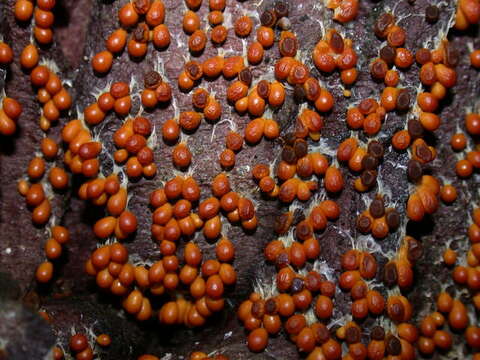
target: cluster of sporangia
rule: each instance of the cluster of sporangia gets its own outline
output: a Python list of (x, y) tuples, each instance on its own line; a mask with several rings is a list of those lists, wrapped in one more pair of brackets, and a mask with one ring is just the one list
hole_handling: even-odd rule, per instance
[[(159, 296), (168, 291), (174, 300), (163, 304), (158, 311), (158, 319), (162, 324), (184, 324), (189, 327), (202, 326), (207, 318), (224, 307), (224, 288), (235, 284), (237, 275), (232, 265), (235, 255), (235, 248), (232, 242), (223, 236), (218, 242), (215, 250), (217, 259), (204, 260), (199, 247), (192, 241), (187, 242), (183, 250), (183, 262), (176, 256), (179, 238), (192, 238), (196, 231), (203, 229), (203, 233), (208, 240), (215, 240), (221, 236), (220, 209), (227, 209), (229, 220), (234, 221), (232, 214), (236, 213), (237, 220), (252, 230), (252, 220), (256, 223), (254, 207), (250, 200), (241, 197), (236, 193), (231, 191), (228, 179), (223, 173), (214, 178), (212, 186), (214, 197), (208, 198), (198, 204), (198, 213), (192, 212), (192, 204), (198, 203), (200, 196), (200, 188), (193, 178), (176, 177), (166, 183), (164, 188), (155, 190), (150, 196), (150, 204), (154, 210), (152, 217), (152, 236), (158, 244), (163, 258), (148, 266), (134, 265), (128, 262), (128, 253), (125, 247), (119, 243), (103, 246), (94, 251), (86, 266), (86, 272), (95, 277), (99, 287), (124, 298), (123, 303), (124, 309), (141, 321), (149, 319), (154, 315), (149, 296)], [(94, 227), (97, 236), (104, 237), (109, 234), (97, 231), (103, 218)]]
[(121, 27), (113, 31), (108, 37), (105, 42), (105, 46), (107, 50), (101, 51), (94, 56), (91, 61), (94, 71), (100, 74), (107, 73), (112, 67), (114, 55), (120, 55), (126, 46), (129, 55), (135, 59), (143, 58), (146, 54), (148, 49), (148, 43), (152, 42), (157, 49), (165, 49), (170, 43), (170, 35), (168, 27), (163, 23), (165, 18), (165, 7), (163, 1), (159, 0), (136, 0), (138, 1), (128, 2), (119, 10), (118, 17)]
[(281, 160), (278, 164), (277, 169), (276, 176), (282, 182), (279, 187), (270, 175), (270, 169), (267, 165), (261, 164), (256, 164), (252, 170), (252, 174), (259, 186), (261, 191), (274, 198), (278, 197), (281, 202), (286, 203), (290, 203), (296, 199), (302, 201), (306, 201), (311, 198), (313, 192), (318, 189), (318, 182), (313, 180), (303, 180), (311, 178), (314, 174), (319, 177), (325, 176), (324, 185), (327, 190), (331, 192), (339, 192), (343, 187), (343, 177), (337, 168), (332, 166), (329, 167), (327, 158), (319, 152), (308, 153), (308, 143), (300, 137), (291, 136), (284, 139), (286, 143), (282, 151)]
[[(107, 334), (103, 333), (89, 339), (86, 334), (80, 333), (72, 334), (68, 340), (69, 355), (70, 353), (75, 359), (80, 360), (89, 360), (93, 359), (95, 355), (96, 345), (98, 345), (103, 348), (108, 348), (112, 341), (111, 337)], [(52, 351), (52, 360), (61, 360), (65, 359), (65, 354), (64, 349), (58, 346), (55, 346)], [(48, 314), (44, 313), (42, 314), (48, 322), (51, 320)], [(89, 344), (93, 342), (93, 345)], [(145, 360), (149, 360), (148, 358)]]
[(2, 102), (2, 106), (0, 109), (0, 133), (6, 136), (13, 135), (16, 130), (16, 121), (22, 112), (22, 106), (14, 98), (4, 97)]
[[(398, 291), (386, 297), (376, 290), (369, 288), (367, 281), (377, 276), (377, 263), (372, 254), (358, 249), (349, 250), (343, 255), (341, 264), (344, 271), (339, 278), (339, 287), (344, 291), (349, 291), (352, 298), (351, 313), (353, 320), (338, 328), (327, 329), (321, 322), (315, 322), (309, 307), (320, 321), (329, 320), (333, 314), (335, 285), (315, 270), (302, 270), (308, 261), (319, 258), (320, 246), (313, 233), (326, 228), (327, 220), (336, 220), (341, 209), (329, 199), (316, 206), (306, 218), (296, 223), (295, 240), (289, 235), (269, 243), (265, 250), (265, 258), (276, 266), (277, 274), (274, 289), (263, 298), (261, 292), (252, 294), (239, 308), (238, 315), (248, 333), (247, 344), (252, 351), (262, 351), (268, 345), (268, 337), (284, 330), (302, 353), (308, 354), (307, 359), (375, 359), (390, 358), (415, 359), (415, 346), (423, 355), (431, 355), (436, 350), (446, 352), (452, 347), (452, 334), (444, 327), (446, 315), (452, 331), (464, 331), (467, 344), (473, 349), (480, 347), (480, 327), (469, 326), (468, 309), (459, 299), (453, 299), (446, 293), (441, 294), (447, 304), (423, 320), (418, 328), (410, 322), (413, 312), (412, 303)], [(433, 175), (423, 175), (423, 165), (435, 160), (436, 150), (423, 139), (424, 131), (435, 131), (440, 125), (440, 118), (435, 114), (448, 89), (455, 85), (456, 75), (454, 68), (459, 59), (458, 54), (446, 40), (435, 50), (420, 49), (415, 56), (408, 50), (401, 47), (405, 42), (406, 31), (395, 24), (395, 16), (385, 13), (377, 20), (374, 31), (378, 37), (387, 40), (387, 45), (381, 49), (379, 58), (371, 63), (371, 76), (386, 83), (379, 102), (367, 98), (347, 112), (347, 125), (353, 129), (363, 129), (367, 135), (377, 135), (387, 112), (391, 111), (406, 112), (410, 107), (410, 95), (407, 90), (396, 88), (400, 78), (398, 71), (390, 68), (407, 69), (416, 61), (421, 66), (420, 79), (423, 85), (430, 86), (430, 91), (418, 94), (415, 112), (419, 120), (410, 120), (407, 129), (395, 134), (392, 140), (393, 147), (400, 151), (410, 148), (411, 159), (407, 172), (408, 178), (417, 185), (407, 204), (407, 216), (413, 221), (421, 221), (425, 214), (433, 214), (438, 208), (438, 195), (447, 204), (456, 200), (456, 190), (450, 183), (442, 186)], [(278, 188), (267, 165), (256, 165), (251, 173), (263, 192), (273, 197), (277, 196), (286, 202), (309, 199), (308, 190), (300, 191), (300, 184), (309, 190), (309, 184), (301, 180), (305, 165), (299, 159), (307, 159), (307, 145), (300, 141), (304, 136), (298, 136), (302, 123), (300, 115), (294, 134), (284, 136), (285, 144), (276, 176), (285, 182)], [(355, 136), (343, 141), (337, 151), (337, 161), (347, 163), (351, 172), (363, 174), (354, 182), (354, 188), (360, 192), (368, 191), (376, 184), (376, 170), (383, 157), (384, 145), (373, 139), (364, 147)], [(423, 252), (421, 243), (406, 235), (397, 253), (382, 267), (385, 286), (408, 290), (414, 283), (414, 265)], [(346, 58), (352, 61), (351, 65), (343, 68), (339, 66), (343, 53), (352, 45), (335, 31), (329, 31), (313, 50), (314, 64), (323, 72), (332, 72), (337, 66), (342, 72), (340, 77), (347, 86), (356, 80), (354, 53)], [(400, 216), (395, 209), (385, 207), (385, 196), (378, 193), (369, 206), (357, 219), (357, 229), (380, 240), (400, 226)], [(458, 266), (454, 269), (453, 278), (459, 284), (463, 284), (476, 293), (473, 299), (474, 307), (479, 308), (480, 277), (478, 251), (474, 244), (468, 252), (467, 259), (468, 267)], [(394, 325), (388, 332), (381, 326), (370, 328), (370, 342), (366, 345), (362, 343), (362, 329), (358, 322), (370, 315), (386, 315)], [(459, 177), (468, 177), (478, 165), (478, 152), (474, 150), (456, 166)], [(295, 220), (294, 214), (290, 212), (278, 217), (276, 225), (277, 233), (285, 235)], [(465, 123), (468, 133), (478, 135), (480, 127), (480, 117), (476, 114), (468, 114)], [(463, 134), (456, 134), (451, 146), (457, 151), (465, 150), (467, 140)], [(426, 10), (426, 19), (430, 24), (438, 21), (438, 8), (432, 6)], [(473, 243), (480, 238), (480, 231), (474, 220), (469, 230), (469, 236)], [(480, 18), (480, 2), (470, 1), (470, 7), (462, 4), (459, 8), (477, 11), (475, 23)], [(302, 101), (309, 94), (308, 87), (297, 87), (294, 94)], [(451, 266), (456, 260), (456, 253), (450, 249), (443, 255)], [(471, 53), (471, 66), (478, 67), (478, 54)], [(325, 175), (324, 184), (328, 191), (336, 192), (328, 187), (329, 179)], [(346, 343), (348, 352), (342, 356), (342, 342)], [(465, 160), (471, 163), (468, 171), (463, 171)], [(324, 157), (324, 170), (328, 165), (328, 160)], [(296, 186), (289, 185), (294, 178)], [(315, 101), (316, 110), (322, 111)]]
[(361, 233), (366, 234), (371, 233), (374, 238), (379, 239), (385, 238), (389, 233), (396, 230), (400, 224), (400, 214), (393, 208), (385, 208), (384, 198), (378, 193), (374, 200), (370, 203), (369, 208), (360, 214), (357, 219), (357, 228)]
[[(73, 355), (77, 360), (93, 359), (95, 355), (95, 350), (98, 349), (96, 345), (97, 345), (104, 349), (108, 349), (112, 342), (111, 337), (107, 334), (103, 333), (96, 336), (88, 336), (83, 333), (76, 333), (69, 337), (68, 346), (69, 354)], [(220, 354), (215, 354), (209, 355), (200, 351), (195, 351), (190, 354), (188, 360), (230, 360), (227, 356)], [(65, 357), (65, 351), (61, 347), (57, 346), (52, 349), (52, 356), (53, 360), (63, 360)], [(147, 354), (139, 356), (137, 360), (161, 360), (157, 356)], [(41, 313), (47, 321), (51, 320), (47, 313)]]
[[(337, 158), (339, 162), (346, 163), (351, 171), (355, 173), (360, 173), (360, 175), (354, 182), (354, 187), (357, 192), (366, 192), (375, 186), (377, 182), (377, 169), (383, 159), (384, 153), (384, 147), (382, 143), (376, 140), (371, 140), (366, 147), (355, 137), (350, 137), (343, 141), (339, 146), (337, 150)], [(361, 106), (364, 102), (362, 100)]]
[(15, 17), (18, 21), (24, 24), (31, 20), (33, 15), (34, 21), (33, 34), (36, 41), (42, 45), (47, 45), (53, 42), (53, 32), (52, 27), (54, 23), (55, 19), (53, 12), (52, 12), (55, 6), (56, 0), (16, 0), (14, 9)]
[[(322, 249), (315, 235), (340, 216), (340, 206), (330, 199), (312, 205), (305, 216), (292, 211), (281, 214), (274, 226), (279, 237), (265, 247), (265, 257), (277, 270), (274, 288), (267, 298), (256, 292), (238, 308), (238, 316), (249, 332), (247, 343), (252, 352), (265, 349), (269, 337), (283, 330), (308, 359), (414, 359), (416, 347), (424, 356), (451, 349), (453, 338), (446, 325), (456, 332), (462, 332), (470, 349), (480, 349), (480, 327), (470, 323), (467, 306), (443, 290), (438, 297), (436, 311), (423, 318), (418, 327), (410, 322), (414, 307), (398, 290), (383, 296), (370, 281), (377, 275), (378, 265), (374, 255), (362, 249), (350, 249), (342, 255), (339, 288), (350, 293), (352, 321), (328, 329), (323, 323), (333, 316), (336, 285), (308, 262), (317, 260)], [(227, 174), (221, 173), (212, 180), (212, 196), (201, 201), (200, 187), (193, 177), (178, 175), (151, 194), (152, 220), (151, 233), (163, 256), (151, 264), (129, 262), (128, 249), (117, 241), (97, 248), (85, 264), (86, 273), (95, 276), (98, 287), (122, 298), (125, 311), (141, 321), (157, 316), (161, 323), (201, 327), (209, 316), (223, 309), (225, 291), (236, 282), (237, 275), (233, 265), (235, 245), (222, 234), (222, 216), (250, 232), (258, 226), (253, 202), (231, 189)], [(292, 132), (283, 136), (283, 150), (274, 175), (270, 166), (258, 164), (251, 171), (262, 192), (285, 203), (309, 200), (319, 184), (311, 176), (324, 176), (323, 185), (329, 194), (341, 192), (345, 185), (339, 165), (318, 152), (308, 152), (308, 139), (318, 142), (323, 124), (322, 115), (334, 107), (334, 97), (297, 57), (298, 41), (292, 30), (286, 3), (279, 1), (261, 14), (255, 42), (248, 44), (245, 56), (224, 57), (222, 53), (201, 63), (190, 59), (178, 77), (178, 88), (188, 93), (203, 79), (214, 79), (222, 75), (231, 82), (225, 96), (238, 113), (253, 116), (242, 137), (234, 127), (226, 136), (226, 148), (219, 157), (224, 170), (232, 169), (245, 141), (254, 146), (264, 137), (271, 140), (281, 136), (277, 121), (262, 117), (269, 105), (273, 110), (282, 106), (286, 98), (285, 83), (293, 87), (295, 100), (315, 107), (315, 111), (305, 107), (299, 115)], [(378, 134), (388, 111), (407, 112), (411, 107), (411, 93), (399, 87), (400, 73), (416, 61), (420, 67), (419, 78), (428, 91), (418, 93), (414, 116), (391, 140), (394, 149), (410, 153), (407, 176), (416, 185), (407, 202), (407, 218), (417, 222), (438, 209), (438, 196), (447, 204), (455, 201), (457, 194), (452, 184), (441, 185), (433, 175), (423, 175), (423, 166), (435, 160), (436, 151), (424, 135), (440, 127), (439, 104), (456, 82), (459, 54), (446, 39), (434, 50), (421, 48), (414, 54), (404, 47), (407, 33), (390, 13), (379, 15), (373, 29), (378, 38), (387, 41), (370, 67), (372, 78), (386, 85), (378, 99), (364, 99), (346, 112), (346, 125), (370, 135)], [(103, 147), (88, 127), (101, 123), (112, 109), (119, 117), (128, 117), (131, 109), (130, 85), (117, 81), (84, 110), (84, 119), (66, 122), (61, 135), (65, 144), (64, 165), (73, 173), (87, 178), (77, 191), (80, 198), (106, 208), (108, 215), (96, 222), (93, 231), (98, 238), (124, 240), (137, 230), (137, 217), (129, 211), (127, 189), (115, 172), (104, 178), (99, 158)], [(121, 27), (109, 34), (104, 50), (92, 57), (92, 68), (98, 75), (110, 71), (114, 55), (120, 55), (125, 47), (132, 58), (143, 58), (151, 41), (158, 50), (170, 45), (170, 32), (164, 23), (165, 9), (162, 0), (134, 0), (121, 7), (118, 16)], [(19, 180), (18, 190), (25, 198), (35, 224), (44, 226), (50, 218), (53, 191), (65, 190), (70, 183), (66, 171), (55, 165), (60, 145), (47, 136), (41, 142), (41, 152), (30, 161), (27, 178)], [(39, 65), (40, 55), (35, 44), (28, 44), (19, 56), (21, 68), (29, 74), (42, 108), (39, 124), (44, 133), (72, 106), (72, 98), (51, 64)], [(209, 91), (199, 87), (192, 92), (192, 111), (181, 112), (179, 118), (163, 122), (162, 139), (173, 146), (172, 162), (180, 171), (189, 168), (192, 156), (179, 130), (191, 135), (203, 120), (216, 123), (222, 116), (222, 106)], [(150, 137), (154, 129), (147, 118), (127, 118), (114, 135), (116, 164), (124, 164), (128, 178), (155, 177), (156, 169)], [(357, 58), (351, 39), (344, 39), (338, 30), (329, 29), (313, 48), (312, 58), (317, 69), (326, 74), (338, 69), (343, 85), (352, 86), (358, 77)], [(340, 143), (336, 158), (358, 176), (353, 187), (361, 193), (374, 189), (385, 145), (374, 139), (365, 144), (353, 136)], [(444, 264), (451, 266), (454, 282), (471, 290), (473, 306), (480, 311), (480, 209), (474, 208), (468, 234), (471, 244), (461, 265), (457, 265), (457, 251), (447, 247), (443, 256)], [(388, 288), (410, 289), (414, 282), (414, 264), (422, 256), (422, 243), (406, 235), (397, 252), (383, 267), (383, 282)], [(394, 208), (386, 206), (386, 195), (378, 193), (356, 220), (358, 231), (380, 239), (400, 227), (400, 216)], [(22, 24), (34, 17), (33, 36), (39, 45), (52, 43), (55, 0), (16, 0), (14, 16)], [(45, 284), (53, 278), (53, 262), (62, 255), (62, 247), (70, 238), (67, 228), (52, 225), (45, 246), (46, 261), (37, 268), (36, 279)], [(185, 0), (188, 9), (183, 18), (183, 29), (189, 36), (188, 47), (193, 57), (200, 55), (208, 43), (197, 12), (203, 0)], [(172, 88), (157, 70), (146, 73), (140, 102), (147, 109), (172, 101)], [(455, 166), (459, 178), (468, 178), (480, 165), (480, 149), (469, 146), (466, 135), (458, 131), (450, 137), (452, 150), (467, 153)], [(217, 47), (227, 41), (229, 29), (224, 25), (225, 0), (209, 0), (210, 41)], [(3, 97), (0, 112), (0, 134), (13, 135), (23, 107), (15, 99)], [(254, 79), (250, 67), (262, 63), (265, 53), (276, 41), (276, 29), (280, 29), (279, 58), (274, 66), (274, 79)], [(480, 21), (480, 1), (459, 0), (454, 27), (461, 31)], [(333, 11), (333, 19), (343, 24), (358, 16), (359, 0), (328, 0), (325, 5)], [(69, 346), (76, 359), (92, 359), (95, 351), (84, 334), (72, 335)], [(216, 241), (216, 259), (203, 259), (201, 249), (191, 238), (200, 230), (208, 241)], [(246, 14), (234, 21), (234, 35), (244, 39), (253, 31), (254, 21)], [(386, 315), (394, 325), (387, 329), (375, 325), (366, 332), (359, 323), (369, 315)], [(470, 136), (480, 135), (480, 114), (470, 113), (465, 116), (465, 128)], [(11, 46), (0, 40), (0, 66), (9, 66), (15, 58)], [(441, 10), (432, 4), (424, 11), (427, 23), (437, 23)], [(168, 293), (173, 300), (153, 309), (150, 299)], [(223, 359), (228, 357), (194, 352), (190, 360)], [(470, 65), (480, 69), (480, 49), (470, 53)], [(112, 340), (104, 333), (95, 340), (100, 346), (108, 346)], [(55, 360), (64, 358), (63, 350), (57, 346), (52, 352)], [(142, 355), (138, 360), (159, 360), (155, 355)], [(184, 245), (178, 241), (183, 238), (190, 240)], [(183, 251), (183, 262), (176, 250)], [(42, 179), (48, 170), (48, 182)]]
[(120, 164), (125, 163), (125, 172), (129, 178), (137, 178), (143, 175), (148, 178), (155, 176), (157, 168), (154, 162), (154, 156), (153, 149), (149, 146), (147, 142), (152, 132), (151, 121), (144, 117), (137, 117), (133, 119), (127, 119), (119, 129), (114, 133), (113, 138), (115, 144), (118, 149), (114, 154), (114, 161)]

